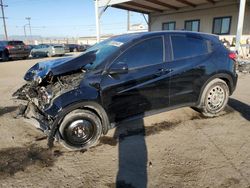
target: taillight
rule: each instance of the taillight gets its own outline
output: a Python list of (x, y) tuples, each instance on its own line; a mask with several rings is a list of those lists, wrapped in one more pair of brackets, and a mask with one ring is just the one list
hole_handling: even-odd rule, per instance
[(16, 47), (9, 45), (5, 47), (8, 49), (12, 49)]
[(235, 52), (230, 52), (229, 55), (228, 55), (230, 59), (235, 60), (236, 60), (237, 56)]

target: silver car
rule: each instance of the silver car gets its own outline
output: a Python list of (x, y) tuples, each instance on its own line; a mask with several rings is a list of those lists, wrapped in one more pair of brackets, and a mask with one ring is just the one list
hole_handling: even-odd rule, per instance
[(65, 49), (63, 45), (53, 44), (41, 44), (39, 45), (38, 45), (31, 50), (31, 56), (34, 57), (46, 56), (48, 57), (57, 56), (61, 56), (65, 55)]

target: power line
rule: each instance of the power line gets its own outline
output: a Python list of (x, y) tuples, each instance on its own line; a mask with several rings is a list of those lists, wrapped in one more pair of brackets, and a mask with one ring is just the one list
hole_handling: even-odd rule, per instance
[(6, 40), (8, 40), (8, 36), (7, 32), (6, 23), (5, 19), (6, 19), (4, 12), (4, 7), (6, 7), (8, 6), (3, 4), (3, 0), (0, 1), (1, 2), (0, 7), (1, 5), (2, 16), (4, 29), (5, 35)]

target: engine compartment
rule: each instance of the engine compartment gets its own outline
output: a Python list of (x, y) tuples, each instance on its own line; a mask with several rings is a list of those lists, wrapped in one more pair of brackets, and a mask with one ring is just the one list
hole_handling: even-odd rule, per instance
[(62, 75), (54, 76), (51, 74), (47, 74), (49, 75), (38, 83), (36, 80), (28, 82), (16, 91), (11, 95), (16, 99), (19, 104), (19, 111), (17, 116), (22, 116), (26, 118), (34, 118), (44, 123), (44, 124), (48, 124), (48, 121), (51, 121), (50, 117), (47, 116), (43, 111), (50, 106), (54, 99), (63, 94), (71, 90), (78, 88), (85, 74), (85, 70), (81, 70), (69, 73)]

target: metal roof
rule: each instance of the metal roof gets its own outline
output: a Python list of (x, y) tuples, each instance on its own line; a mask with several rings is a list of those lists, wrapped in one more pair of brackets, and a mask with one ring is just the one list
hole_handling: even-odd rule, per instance
[[(178, 10), (185, 7), (192, 7), (194, 8), (200, 5), (209, 4), (215, 5), (220, 1), (224, 1), (222, 0), (99, 0), (99, 7), (109, 6), (127, 10), (144, 13), (148, 14), (154, 12), (161, 12), (171, 10)], [(237, 0), (227, 0), (226, 2), (230, 1), (233, 2), (237, 2)]]

